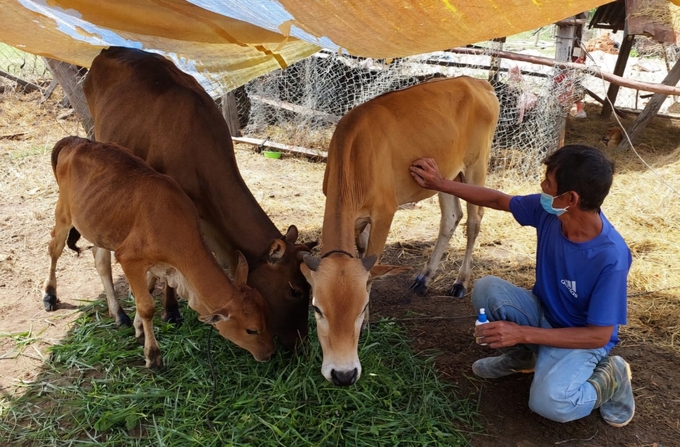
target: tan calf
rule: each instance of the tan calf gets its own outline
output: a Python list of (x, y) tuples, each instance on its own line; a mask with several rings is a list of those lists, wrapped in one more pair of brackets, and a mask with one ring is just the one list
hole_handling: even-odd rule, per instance
[[(489, 82), (466, 77), (431, 81), (404, 90), (388, 93), (373, 99), (347, 113), (338, 124), (330, 143), (323, 187), (326, 198), (322, 235), (322, 258), (305, 255), (302, 270), (312, 287), (313, 303), (323, 355), (322, 375), (337, 385), (350, 385), (360, 378), (361, 366), (357, 352), (360, 329), (367, 316), (370, 286), (373, 279), (402, 272), (404, 268), (374, 264), (383, 251), (394, 214), (400, 204), (415, 202), (431, 196), (435, 192), (421, 188), (410, 176), (409, 167), (414, 160), (421, 157), (435, 158), (445, 178), (484, 186), (492, 140), (499, 113), (499, 103)], [(420, 295), (425, 292), (453, 233), (462, 217), (462, 209), (458, 198), (440, 193), (439, 198), (442, 214), (439, 233), (432, 255), (412, 286)], [(472, 251), (480, 226), (484, 209), (468, 203), (466, 252), (451, 294), (463, 297), (469, 278)], [(354, 257), (356, 245), (360, 257)]]
[(174, 180), (153, 170), (141, 160), (122, 147), (112, 144), (96, 143), (79, 137), (67, 137), (57, 142), (52, 152), (52, 166), (60, 190), (55, 212), (55, 225), (49, 247), (51, 262), (49, 276), (44, 285), (44, 301), (48, 311), (56, 307), (56, 263), (63, 249), (72, 226), (101, 251), (109, 250), (114, 252), (129, 282), (136, 304), (135, 328), (137, 337), (143, 340), (147, 367), (162, 367), (160, 351), (153, 330), (154, 301), (147, 289), (147, 270), (163, 278), (187, 298), (190, 307), (199, 313), (201, 321), (215, 325), (222, 336), (251, 352), (256, 360), (267, 361), (275, 351), (273, 338), (265, 323), (266, 304), (259, 293), (245, 284), (248, 272), (248, 265), (240, 252), (234, 283), (229, 280), (202, 239), (198, 214), (192, 202)]

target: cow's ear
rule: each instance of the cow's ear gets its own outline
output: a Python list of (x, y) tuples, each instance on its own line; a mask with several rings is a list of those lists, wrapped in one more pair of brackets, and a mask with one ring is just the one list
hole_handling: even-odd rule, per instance
[(299, 235), (297, 227), (294, 225), (289, 226), (289, 227), (285, 236), (285, 241), (291, 244), (295, 243)]
[(276, 264), (280, 262), (284, 255), (286, 250), (286, 244), (283, 240), (277, 239), (272, 242), (269, 250), (268, 261), (269, 264)]
[(377, 260), (377, 255), (374, 254), (369, 256), (362, 259), (362, 263), (365, 269), (370, 272), (371, 270), (374, 266)]
[(209, 315), (203, 316), (199, 316), (199, 321), (204, 322), (204, 323), (213, 325), (220, 322), (228, 321), (231, 318), (227, 315), (224, 315), (220, 313), (214, 313)]
[(234, 276), (234, 283), (237, 287), (246, 283), (247, 281), (248, 273), (249, 269), (248, 264), (244, 256), (241, 252), (237, 250), (236, 252), (237, 256), (237, 264)]

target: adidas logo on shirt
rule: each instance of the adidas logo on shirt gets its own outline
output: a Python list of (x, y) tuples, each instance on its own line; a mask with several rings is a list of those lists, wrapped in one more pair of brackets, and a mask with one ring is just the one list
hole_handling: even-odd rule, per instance
[(560, 281), (562, 282), (560, 283), (566, 286), (570, 293), (576, 298), (578, 298), (578, 294), (576, 292), (576, 282), (574, 281), (566, 280), (564, 279)]

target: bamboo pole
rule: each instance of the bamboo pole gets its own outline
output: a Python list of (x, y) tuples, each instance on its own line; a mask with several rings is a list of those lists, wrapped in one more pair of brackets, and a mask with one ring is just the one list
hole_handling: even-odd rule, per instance
[(582, 64), (567, 62), (557, 62), (553, 59), (538, 56), (526, 55), (505, 51), (496, 51), (484, 49), (462, 47), (446, 50), (455, 53), (464, 54), (483, 55), (500, 57), (518, 61), (527, 62), (539, 65), (556, 66), (562, 69), (569, 68), (583, 71), (592, 76), (604, 79), (604, 80), (617, 85), (634, 89), (668, 95), (680, 95), (680, 88), (667, 85), (650, 83), (624, 78), (601, 70), (595, 67)]

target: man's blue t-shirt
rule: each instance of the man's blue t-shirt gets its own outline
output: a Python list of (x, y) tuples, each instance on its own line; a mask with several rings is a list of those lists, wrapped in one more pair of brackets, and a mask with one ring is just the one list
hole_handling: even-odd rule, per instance
[(608, 351), (618, 343), (618, 325), (627, 323), (627, 275), (632, 262), (630, 250), (621, 236), (600, 211), (603, 227), (601, 233), (592, 240), (580, 243), (571, 242), (563, 235), (560, 220), (554, 215), (547, 213), (540, 204), (540, 194), (525, 196), (514, 196), (510, 202), (510, 210), (518, 223), (535, 227), (537, 231), (536, 282), (532, 290), (535, 295), (540, 298), (548, 321), (554, 328), (571, 327), (584, 327), (589, 324), (600, 326), (614, 326), (612, 337), (605, 347)]

